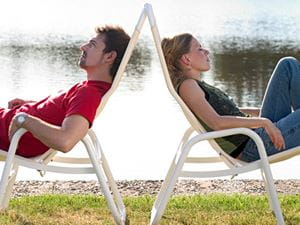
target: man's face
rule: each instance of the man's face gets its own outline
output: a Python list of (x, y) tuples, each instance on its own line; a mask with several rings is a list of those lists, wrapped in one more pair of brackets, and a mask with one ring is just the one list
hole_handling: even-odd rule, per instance
[(89, 42), (84, 44), (80, 47), (82, 54), (79, 60), (79, 66), (84, 69), (92, 68), (93, 67), (97, 67), (104, 63), (104, 57), (105, 53), (103, 53), (104, 48), (105, 50), (104, 36), (100, 34), (96, 35), (96, 36), (89, 40)]

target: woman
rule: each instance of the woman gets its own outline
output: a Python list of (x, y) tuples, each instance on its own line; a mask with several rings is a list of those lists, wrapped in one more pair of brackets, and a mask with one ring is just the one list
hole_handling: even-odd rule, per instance
[[(268, 157), (281, 151), (295, 147), (300, 145), (300, 103), (300, 64), (295, 58), (289, 57), (284, 58), (279, 61), (273, 73), (268, 85), (263, 101), (261, 110), (257, 109), (238, 108), (227, 95), (218, 89), (201, 81), (201, 72), (209, 71), (210, 67), (209, 52), (190, 34), (187, 33), (168, 38), (163, 39), (162, 46), (170, 75), (175, 88), (183, 100), (197, 117), (202, 125), (208, 130), (218, 130), (232, 128), (245, 127), (253, 129), (263, 140)], [(244, 135), (231, 135), (233, 136), (215, 139), (223, 150), (232, 156), (248, 162), (254, 161), (260, 159), (259, 154), (255, 144), (250, 138)]]

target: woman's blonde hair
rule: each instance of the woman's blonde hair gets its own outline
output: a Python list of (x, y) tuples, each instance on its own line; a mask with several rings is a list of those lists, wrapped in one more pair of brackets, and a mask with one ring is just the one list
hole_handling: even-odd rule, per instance
[(161, 44), (164, 55), (168, 69), (174, 88), (178, 91), (178, 89), (180, 85), (186, 78), (184, 75), (179, 61), (182, 56), (190, 51), (191, 43), (193, 37), (191, 34), (187, 33), (182, 33), (184, 34), (177, 35), (172, 38), (165, 38), (163, 39)]

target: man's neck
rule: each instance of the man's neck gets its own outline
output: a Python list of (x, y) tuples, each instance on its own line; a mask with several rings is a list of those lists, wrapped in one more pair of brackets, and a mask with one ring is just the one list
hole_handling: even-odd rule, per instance
[(104, 81), (110, 83), (112, 83), (112, 78), (110, 74), (109, 75), (109, 71), (86, 71), (87, 73), (87, 80), (93, 80)]

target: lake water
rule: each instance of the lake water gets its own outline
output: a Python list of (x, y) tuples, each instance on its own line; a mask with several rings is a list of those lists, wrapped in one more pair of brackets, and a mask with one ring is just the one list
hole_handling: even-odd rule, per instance
[[(283, 56), (294, 56), (300, 58), (300, 2), (295, 0), (251, 0), (223, 0), (204, 1), (192, 0), (186, 1), (174, 0), (160, 1), (151, 1), (161, 36), (170, 36), (184, 32), (191, 32), (209, 49), (212, 62), (212, 70), (203, 75), (203, 79), (227, 92), (240, 106), (260, 106), (268, 80), (277, 61)], [(77, 63), (80, 53), (79, 46), (91, 37), (95, 26), (101, 24), (120, 24), (131, 34), (145, 2), (136, 0), (126, 1), (111, 0), (106, 2), (93, 0), (80, 1), (72, 0), (46, 0), (42, 1), (34, 0), (20, 1), (12, 0), (1, 2), (0, 27), (0, 87), (1, 93), (0, 106), (5, 107), (10, 99), (17, 97), (28, 99), (39, 99), (59, 90), (68, 88), (75, 83), (85, 79), (85, 73), (77, 67)], [(119, 87), (94, 125), (113, 173), (116, 179), (163, 179), (176, 150), (178, 143), (188, 124), (178, 106), (167, 91), (147, 20), (146, 21), (137, 47)], [(286, 162), (272, 166), (276, 179), (299, 178), (299, 156)], [(17, 179), (41, 179), (28, 169), (24, 171)], [(71, 177), (49, 174), (45, 179), (90, 179), (90, 177)], [(206, 155), (211, 151), (205, 143), (197, 146), (197, 151), (203, 151)], [(242, 178), (259, 178), (259, 172), (240, 176)], [(75, 149), (72, 154), (80, 155), (79, 150)]]

